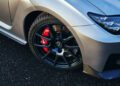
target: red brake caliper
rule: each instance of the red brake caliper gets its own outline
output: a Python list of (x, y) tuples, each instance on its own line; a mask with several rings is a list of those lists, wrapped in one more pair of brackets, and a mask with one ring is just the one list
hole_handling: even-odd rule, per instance
[[(49, 27), (46, 27), (42, 33), (42, 36), (47, 37), (51, 36), (50, 35), (50, 32)], [(48, 39), (47, 41), (46, 39), (41, 37), (40, 43), (43, 45), (48, 45), (49, 41), (48, 43)], [(48, 53), (49, 49), (45, 47), (43, 49), (44, 52)]]

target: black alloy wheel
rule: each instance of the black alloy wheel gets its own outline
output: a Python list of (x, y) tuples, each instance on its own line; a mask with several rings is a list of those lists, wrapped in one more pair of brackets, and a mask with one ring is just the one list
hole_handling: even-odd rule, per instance
[(76, 68), (82, 66), (82, 58), (80, 49), (74, 37), (70, 31), (69, 31), (67, 27), (58, 20), (52, 16), (48, 14), (40, 16), (36, 19), (36, 20), (31, 27), (29, 34), (29, 44), (32, 51), (37, 58), (41, 61), (50, 65), (55, 68), (62, 69), (71, 69)]

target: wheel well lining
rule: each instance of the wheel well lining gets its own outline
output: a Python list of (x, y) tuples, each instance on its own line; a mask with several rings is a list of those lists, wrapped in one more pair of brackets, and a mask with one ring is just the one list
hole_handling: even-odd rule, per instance
[(24, 24), (24, 32), (26, 40), (28, 40), (28, 36), (29, 30), (32, 24), (35, 20), (42, 12), (43, 11), (34, 11), (30, 13), (25, 17)]

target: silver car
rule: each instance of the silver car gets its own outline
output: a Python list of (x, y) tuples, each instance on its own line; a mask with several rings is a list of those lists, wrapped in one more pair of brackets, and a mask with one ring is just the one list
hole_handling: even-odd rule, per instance
[(75, 69), (80, 67), (83, 71), (85, 73), (97, 77), (105, 79), (111, 79), (115, 78), (120, 77), (120, 1), (118, 0), (0, 0), (0, 33), (10, 38), (23, 45), (29, 44), (30, 48), (37, 59), (50, 66), (58, 69), (67, 70)]

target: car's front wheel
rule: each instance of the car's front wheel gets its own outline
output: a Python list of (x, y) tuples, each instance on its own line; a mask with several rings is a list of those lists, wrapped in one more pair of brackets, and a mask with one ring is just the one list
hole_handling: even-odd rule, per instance
[(48, 14), (44, 14), (46, 15), (40, 15), (35, 21), (32, 25), (30, 29), (28, 39), (30, 47), (35, 56), (36, 57), (41, 61), (48, 64), (49, 65), (55, 68), (60, 69), (72, 69), (77, 68), (81, 66), (82, 66), (82, 58), (81, 54), (80, 49), (73, 35), (72, 34), (64, 24), (59, 21), (59, 20), (52, 16)]

